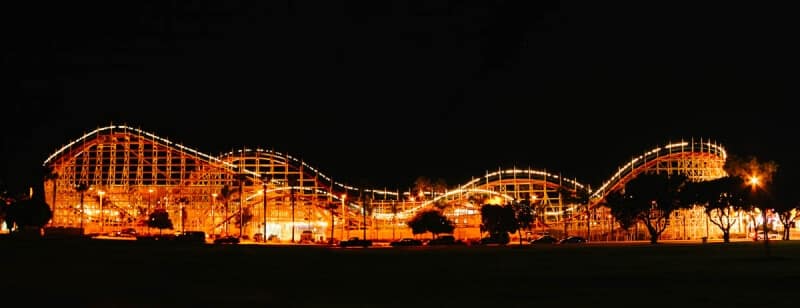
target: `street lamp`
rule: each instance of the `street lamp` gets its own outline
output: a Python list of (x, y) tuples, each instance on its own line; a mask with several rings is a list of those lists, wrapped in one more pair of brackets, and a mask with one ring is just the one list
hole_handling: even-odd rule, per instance
[(345, 238), (346, 222), (345, 201), (347, 196), (344, 192), (341, 196), (342, 208), (342, 232), (341, 234), (342, 240), (350, 238), (349, 237), (349, 233)]
[(760, 181), (758, 177), (759, 176), (753, 175), (749, 178), (748, 182), (751, 186), (753, 191), (754, 190), (755, 190), (758, 185), (759, 185)]
[[(754, 197), (757, 192), (757, 189), (760, 184), (760, 178), (756, 175), (751, 175), (748, 180), (748, 184), (751, 186), (751, 193)], [(765, 242), (768, 241), (769, 235), (768, 237), (767, 220), (766, 211), (766, 207), (763, 203), (761, 206), (762, 216), (762, 222), (764, 237)], [(754, 220), (754, 240), (758, 240), (758, 235)]]
[(263, 182), (263, 207), (262, 214), (263, 226), (262, 241), (266, 242), (267, 230), (267, 222), (266, 218), (267, 204), (267, 190), (268, 178), (264, 178), (266, 179)]
[(99, 197), (100, 207), (100, 218), (101, 234), (105, 233), (104, 232), (104, 216), (103, 197), (105, 193), (105, 192), (101, 190), (98, 190), (97, 193)]
[(151, 204), (152, 194), (154, 191), (152, 188), (150, 189), (148, 189), (148, 204), (146, 216), (147, 217), (147, 221), (146, 226), (147, 224), (147, 229), (148, 237), (150, 234), (150, 223), (149, 225), (150, 218)]
[(215, 206), (215, 202), (218, 195), (217, 193), (212, 193), (211, 196), (212, 196), (211, 205), (211, 211), (212, 225), (211, 234), (214, 235), (216, 234), (215, 229), (216, 229), (215, 220), (215, 215), (214, 210)]
[(292, 221), (291, 228), (291, 242), (295, 244), (295, 191), (294, 186), (290, 186), (290, 191), (291, 211), (291, 217)]

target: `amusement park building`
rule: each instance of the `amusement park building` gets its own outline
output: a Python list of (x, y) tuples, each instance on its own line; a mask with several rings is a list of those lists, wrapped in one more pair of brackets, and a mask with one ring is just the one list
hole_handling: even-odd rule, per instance
[[(157, 209), (167, 210), (176, 230), (200, 230), (213, 235), (267, 236), (280, 241), (297, 241), (303, 231), (311, 231), (315, 240), (340, 239), (364, 234), (377, 241), (413, 236), (404, 222), (420, 209), (438, 207), (456, 224), (455, 235), (460, 239), (480, 238), (480, 205), (488, 202), (499, 203), (524, 199), (531, 201), (542, 220), (531, 232), (541, 232), (578, 234), (597, 240), (622, 239), (607, 209), (597, 205), (606, 195), (642, 172), (682, 173), (694, 180), (708, 180), (724, 176), (725, 148), (706, 140), (679, 141), (656, 147), (632, 159), (594, 190), (576, 180), (539, 170), (523, 169), (495, 170), (476, 177), (462, 185), (446, 190), (405, 191), (354, 187), (338, 182), (318, 169), (291, 155), (264, 149), (243, 149), (216, 156), (212, 156), (143, 130), (126, 126), (113, 125), (93, 130), (55, 151), (43, 162), (56, 176), (45, 182), (46, 201), (55, 208), (51, 226), (82, 227), (90, 234), (103, 234), (134, 227), (140, 233), (150, 232), (145, 223), (148, 214)], [(663, 237), (687, 239), (714, 236), (716, 230), (709, 230), (703, 210), (685, 210), (677, 213)], [(588, 205), (571, 202), (563, 194), (580, 192), (591, 195)]]

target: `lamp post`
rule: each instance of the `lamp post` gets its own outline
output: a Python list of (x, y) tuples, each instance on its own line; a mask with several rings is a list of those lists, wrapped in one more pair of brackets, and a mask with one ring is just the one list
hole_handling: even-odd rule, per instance
[(105, 192), (101, 190), (98, 190), (97, 193), (99, 197), (100, 207), (100, 220), (101, 232), (99, 233), (103, 234), (104, 232), (104, 216), (103, 197), (105, 193)]
[(347, 196), (345, 192), (341, 195), (342, 209), (342, 231), (341, 235), (342, 239), (340, 240), (348, 239), (349, 237), (349, 233), (347, 237), (345, 237), (346, 223), (346, 222), (345, 201)]
[[(766, 204), (764, 204), (765, 200), (761, 200), (762, 220), (762, 227), (764, 235), (764, 242), (766, 257), (770, 257), (769, 242), (769, 237), (767, 225), (767, 213)], [(757, 189), (760, 184), (760, 178), (756, 175), (751, 175), (748, 181), (751, 187), (751, 193), (755, 198), (757, 195)], [(754, 223), (754, 231), (756, 240), (758, 239), (758, 235)]]
[(214, 235), (216, 234), (215, 228), (216, 230), (215, 219), (215, 215), (214, 211), (215, 207), (215, 202), (217, 198), (218, 194), (216, 193), (212, 193), (211, 195), (212, 197), (210, 204), (211, 202), (211, 219), (212, 217), (211, 225), (212, 223), (211, 230), (211, 234)]
[[(756, 192), (760, 181), (758, 177), (754, 175), (753, 175), (748, 179), (748, 183), (751, 187), (751, 196), (755, 197)], [(762, 204), (762, 223), (765, 234), (765, 241), (768, 237), (766, 233), (766, 215)], [(754, 229), (754, 240), (758, 241), (757, 227), (755, 219), (753, 222), (754, 226), (753, 231)]]
[(262, 216), (263, 226), (262, 241), (266, 242), (267, 230), (267, 222), (266, 218), (267, 204), (267, 187), (268, 179), (264, 179), (266, 180), (263, 183), (263, 203)]
[(149, 225), (150, 218), (151, 204), (152, 194), (154, 191), (152, 188), (150, 189), (148, 189), (148, 204), (146, 216), (147, 216), (147, 224), (146, 222), (147, 228), (147, 234), (150, 235), (150, 223)]
[(294, 243), (295, 241), (295, 193), (294, 186), (291, 186), (290, 189), (291, 212), (291, 217), (292, 221), (291, 228), (291, 242)]

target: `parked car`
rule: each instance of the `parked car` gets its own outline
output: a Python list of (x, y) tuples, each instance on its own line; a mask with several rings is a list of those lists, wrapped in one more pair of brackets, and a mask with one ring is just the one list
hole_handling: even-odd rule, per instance
[(390, 242), (390, 246), (396, 247), (409, 246), (420, 246), (422, 245), (422, 241), (417, 239), (411, 238), (404, 238), (402, 239), (397, 240)]
[(510, 238), (508, 234), (509, 233), (502, 232), (504, 233), (495, 234), (488, 237), (482, 238), (480, 242), (483, 245), (488, 245), (492, 244), (499, 245), (505, 245), (509, 243), (510, 242)]
[(552, 236), (548, 235), (544, 235), (540, 237), (531, 241), (530, 240), (530, 244), (554, 244), (559, 242), (559, 240)]
[(585, 243), (586, 241), (586, 239), (582, 237), (578, 236), (572, 236), (568, 237), (559, 241), (559, 244), (572, 244)]
[(206, 233), (203, 231), (186, 231), (177, 236), (177, 240), (186, 242), (197, 243), (205, 243), (206, 237)]
[(240, 240), (238, 237), (232, 236), (223, 236), (225, 237), (220, 237), (214, 240), (214, 244), (237, 244), (241, 241)]
[(351, 237), (350, 239), (342, 241), (339, 244), (340, 247), (352, 247), (356, 246), (367, 247), (372, 246), (372, 241), (370, 240), (363, 239), (363, 240), (358, 237)]
[(136, 229), (132, 228), (125, 228), (115, 232), (114, 235), (118, 237), (136, 237), (137, 233)]
[(428, 246), (445, 245), (465, 245), (465, 243), (464, 242), (460, 240), (456, 240), (454, 236), (450, 235), (441, 235), (436, 238), (429, 241), (427, 243)]

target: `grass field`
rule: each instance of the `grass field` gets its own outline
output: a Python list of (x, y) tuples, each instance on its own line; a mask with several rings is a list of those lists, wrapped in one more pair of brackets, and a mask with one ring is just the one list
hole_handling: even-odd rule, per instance
[(6, 304), (27, 301), (31, 306), (94, 307), (489, 307), (721, 307), (782, 307), (796, 303), (800, 269), (800, 241), (770, 242), (771, 258), (766, 258), (762, 242), (691, 244), (590, 244), (574, 246), (513, 247), (422, 247), (400, 248), (330, 248), (318, 246), (260, 245), (201, 245), (168, 246), (129, 241), (12, 241), (0, 240), (0, 259), (3, 265), (3, 277), (0, 287)]

